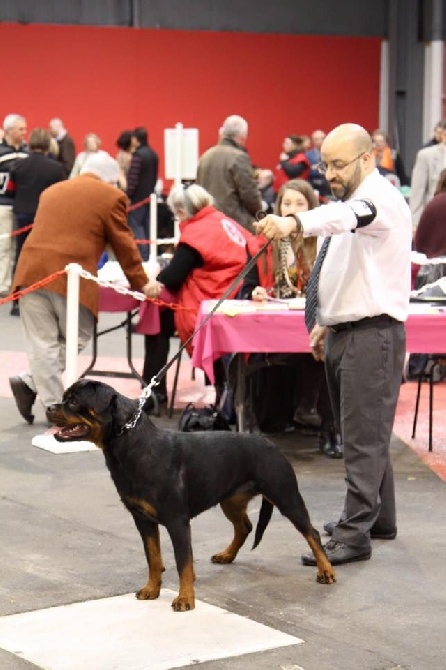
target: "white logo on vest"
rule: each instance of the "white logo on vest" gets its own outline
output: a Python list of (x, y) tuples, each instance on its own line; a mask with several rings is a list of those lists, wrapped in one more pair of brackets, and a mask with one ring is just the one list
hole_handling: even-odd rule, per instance
[(241, 247), (246, 247), (246, 241), (243, 235), (232, 221), (226, 219), (222, 219), (221, 224), (225, 232), (231, 240), (233, 242), (237, 245)]

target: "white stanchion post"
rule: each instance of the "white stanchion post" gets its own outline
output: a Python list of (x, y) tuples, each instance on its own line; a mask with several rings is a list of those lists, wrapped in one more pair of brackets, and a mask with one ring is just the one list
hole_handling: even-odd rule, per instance
[(174, 185), (177, 186), (181, 185), (182, 175), (182, 137), (183, 123), (177, 123), (175, 127), (176, 129), (175, 157), (175, 170)]
[(157, 215), (157, 193), (152, 193), (150, 197), (150, 238), (151, 242), (149, 259), (151, 264), (155, 264), (157, 260), (158, 251), (157, 246), (158, 248), (157, 238), (158, 238)]
[(82, 267), (78, 264), (72, 263), (66, 266), (67, 276), (67, 297), (66, 346), (66, 358), (65, 381), (67, 388), (77, 380), (78, 335), (79, 323), (79, 295), (80, 273)]

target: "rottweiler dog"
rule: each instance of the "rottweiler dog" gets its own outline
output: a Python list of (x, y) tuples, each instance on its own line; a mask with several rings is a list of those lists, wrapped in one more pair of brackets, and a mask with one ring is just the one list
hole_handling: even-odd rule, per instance
[(232, 563), (253, 527), (246, 512), (249, 501), (257, 495), (263, 496), (253, 547), (258, 545), (270, 520), (274, 505), (306, 539), (317, 560), (317, 582), (329, 584), (335, 582), (335, 573), (323, 550), (318, 532), (312, 525), (291, 465), (271, 441), (260, 435), (222, 431), (185, 433), (157, 428), (143, 411), (134, 426), (129, 425), (136, 416), (138, 401), (123, 396), (110, 386), (101, 382), (82, 380), (75, 383), (65, 392), (62, 403), (47, 409), (48, 419), (61, 429), (53, 436), (59, 441), (89, 440), (102, 450), (113, 481), (123, 503), (132, 515), (143, 542), (148, 565), (148, 582), (136, 594), (137, 599), (154, 599), (159, 596), (164, 568), (160, 549), (159, 524), (165, 525), (172, 542), (179, 578), (179, 593), (171, 605), (175, 611), (189, 611), (195, 606), (194, 575), (190, 523), (191, 519), (219, 503), (234, 530), (232, 541), (224, 550), (212, 556), (212, 562), (221, 564)]

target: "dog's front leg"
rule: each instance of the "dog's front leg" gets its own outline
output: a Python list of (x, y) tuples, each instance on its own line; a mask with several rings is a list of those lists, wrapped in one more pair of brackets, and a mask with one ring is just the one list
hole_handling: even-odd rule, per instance
[(190, 519), (178, 519), (166, 525), (169, 534), (172, 541), (179, 579), (179, 593), (172, 603), (173, 610), (179, 612), (188, 611), (195, 608), (195, 591), (194, 586), (195, 578), (191, 540)]
[(136, 596), (139, 600), (155, 599), (159, 597), (162, 581), (162, 574), (164, 567), (161, 554), (159, 528), (158, 524), (134, 517), (136, 525), (141, 535), (148, 565), (148, 579), (147, 584), (137, 591)]

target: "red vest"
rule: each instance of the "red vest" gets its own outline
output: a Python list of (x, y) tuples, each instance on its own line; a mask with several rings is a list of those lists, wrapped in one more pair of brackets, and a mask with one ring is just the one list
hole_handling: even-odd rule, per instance
[[(310, 165), (309, 161), (307, 157), (304, 152), (300, 152), (288, 160), (288, 163), (292, 165), (300, 163), (304, 163), (308, 166), (295, 178), (306, 180), (308, 180), (310, 172)], [(276, 168), (274, 176), (273, 187), (274, 192), (278, 193), (283, 184), (294, 178), (288, 176), (283, 169), (280, 164)]]
[[(256, 262), (257, 272), (258, 270), (259, 285), (267, 289), (273, 288), (274, 284), (272, 245), (270, 243)], [(250, 257), (252, 257), (264, 246), (268, 239), (262, 234), (255, 236), (249, 234), (247, 241), (248, 249)]]
[[(184, 243), (197, 250), (203, 260), (203, 266), (195, 269), (190, 273), (179, 292), (178, 299), (180, 309), (175, 312), (175, 323), (180, 338), (183, 343), (193, 332), (195, 328), (196, 317), (202, 300), (220, 298), (236, 277), (246, 265), (247, 259), (247, 236), (252, 235), (234, 221), (212, 206), (204, 208), (193, 217), (180, 224), (180, 243)], [(230, 297), (234, 297), (240, 286), (237, 286)], [(192, 343), (187, 348), (189, 355), (192, 351)]]

